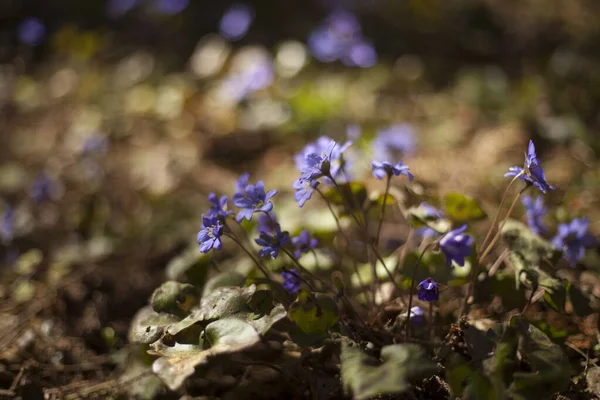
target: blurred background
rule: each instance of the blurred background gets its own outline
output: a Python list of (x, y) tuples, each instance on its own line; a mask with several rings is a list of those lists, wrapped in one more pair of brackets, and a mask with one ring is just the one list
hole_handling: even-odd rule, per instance
[(19, 310), (73, 273), (86, 274), (90, 265), (102, 268), (65, 292), (46, 312), (55, 335), (83, 338), (84, 347), (101, 353), (126, 341), (128, 321), (165, 277), (165, 265), (186, 247), (198, 252), (194, 240), (211, 191), (231, 195), (235, 180), (243, 171), (281, 191), (275, 207), (296, 206), (289, 194), (297, 176), (292, 155), (323, 134), (343, 142), (351, 138), (362, 155), (353, 161), (357, 180), (367, 176), (371, 157), (387, 149), (398, 150), (424, 191), (462, 191), (480, 199), (487, 210), (494, 210), (507, 183), (502, 176), (509, 166), (521, 164), (528, 139), (534, 139), (549, 182), (559, 189), (546, 197), (552, 221), (561, 222), (575, 216), (589, 215), (592, 233), (598, 234), (600, 178), (599, 157), (600, 43), (600, 3), (586, 0), (406, 0), (301, 0), (241, 2), (188, 0), (4, 0), (0, 1), (0, 262), (3, 266), (0, 294)]

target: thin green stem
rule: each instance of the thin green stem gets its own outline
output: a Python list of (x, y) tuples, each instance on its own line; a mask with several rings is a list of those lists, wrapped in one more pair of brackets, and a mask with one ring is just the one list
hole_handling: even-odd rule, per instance
[(383, 223), (385, 214), (385, 210), (387, 201), (387, 198), (389, 191), (391, 179), (391, 175), (388, 175), (386, 183), (386, 186), (382, 203), (379, 222), (375, 241), (375, 246), (379, 245), (380, 236)]
[(504, 193), (497, 211), (493, 221), (491, 224), (489, 229), (480, 247), (482, 249), (484, 249), (498, 221), (499, 216), (503, 205), (506, 199), (510, 189), (514, 183), (524, 172), (518, 174), (511, 180)]
[(237, 243), (242, 250), (250, 257), (261, 272), (265, 275), (267, 279), (272, 280), (269, 273), (253, 255), (241, 242), (233, 232), (231, 234), (227, 233), (222, 234), (232, 239), (235, 243)]
[(425, 248), (421, 253), (415, 265), (411, 279), (411, 286), (409, 296), (408, 309), (407, 307), (408, 322), (406, 325), (405, 339), (407, 342), (410, 335), (410, 313), (412, 308), (415, 283), (416, 273), (423, 257), (427, 250), (429, 250), (437, 242), (433, 242)]
[(320, 189), (316, 188), (315, 191), (317, 191), (322, 198), (326, 204), (330, 212), (334, 219), (339, 232), (344, 238), (348, 242), (350, 241), (343, 231), (338, 217), (333, 209), (331, 204), (329, 201)]

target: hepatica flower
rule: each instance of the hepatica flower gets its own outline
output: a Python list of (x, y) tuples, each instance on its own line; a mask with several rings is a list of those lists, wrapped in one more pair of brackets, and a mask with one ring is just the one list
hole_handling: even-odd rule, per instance
[(294, 237), (291, 239), (294, 250), (294, 255), (298, 260), (301, 256), (301, 255), (315, 249), (318, 244), (318, 239), (310, 237), (308, 231), (304, 229), (299, 236)]
[(428, 301), (426, 302), (437, 301), (439, 298), (439, 287), (437, 283), (431, 278), (427, 278), (418, 284), (417, 287), (418, 290), (417, 295), (418, 299), (422, 301)]
[(532, 232), (539, 235), (546, 234), (547, 230), (543, 223), (542, 219), (547, 212), (547, 210), (544, 206), (543, 199), (541, 196), (537, 197), (535, 202), (531, 196), (523, 196), (522, 202), (526, 209), (528, 224)]
[(399, 160), (406, 155), (409, 155), (415, 151), (416, 147), (416, 136), (412, 127), (408, 124), (403, 123), (401, 124), (395, 124), (379, 131), (376, 137), (371, 144), (374, 159), (387, 160)]
[(220, 250), (222, 247), (221, 236), (223, 232), (223, 225), (220, 223), (218, 215), (208, 215), (206, 216), (202, 215), (202, 226), (200, 231), (197, 235), (197, 241), (200, 246), (200, 251), (203, 253), (208, 253), (212, 249)]
[(326, 178), (331, 177), (337, 180), (343, 181), (348, 172), (346, 169), (348, 165), (344, 153), (352, 143), (349, 141), (340, 147), (335, 141), (331, 140), (325, 149), (322, 148), (314, 150), (320, 150), (320, 153), (314, 152), (305, 155), (303, 164), (301, 170), (300, 181), (312, 181), (324, 177)]
[(220, 217), (225, 218), (230, 215), (234, 215), (234, 212), (227, 210), (228, 198), (225, 194), (218, 199), (215, 193), (209, 193), (208, 199), (211, 204), (211, 206), (207, 214), (211, 216), (215, 215)]
[(219, 26), (219, 30), (222, 36), (229, 40), (234, 41), (238, 40), (245, 36), (254, 18), (254, 9), (248, 5), (239, 3), (233, 5), (226, 11), (221, 20)]
[(319, 184), (319, 182), (315, 180), (311, 181), (306, 180), (302, 181), (299, 179), (294, 182), (292, 186), (296, 191), (294, 195), (295, 200), (298, 202), (299, 207), (303, 207), (306, 201), (310, 199), (314, 191)]
[(573, 219), (569, 224), (560, 224), (558, 228), (558, 232), (557, 236), (553, 238), (553, 245), (562, 251), (564, 257), (572, 267), (576, 265), (576, 263), (582, 259), (586, 248), (590, 248), (596, 245), (596, 239), (591, 235), (587, 233), (589, 225), (589, 219), (585, 217), (577, 219)]
[(385, 177), (391, 178), (393, 176), (406, 175), (411, 182), (414, 177), (409, 171), (409, 167), (402, 164), (402, 162), (398, 162), (395, 166), (389, 162), (385, 161), (384, 162), (380, 162), (372, 161), (372, 172), (374, 177), (381, 180)]
[(32, 185), (30, 191), (30, 196), (35, 202), (39, 204), (47, 201), (51, 199), (53, 193), (56, 187), (54, 182), (46, 173), (42, 173), (37, 176)]
[(549, 190), (554, 190), (556, 189), (546, 182), (544, 172), (540, 165), (535, 152), (535, 147), (532, 140), (530, 140), (527, 153), (525, 155), (525, 164), (523, 168), (516, 166), (509, 168), (509, 172), (505, 173), (504, 177), (511, 177), (518, 176), (524, 182), (532, 184), (545, 193)]
[(299, 274), (296, 269), (289, 269), (291, 270), (282, 272), (282, 276), (284, 280), (283, 286), (286, 291), (291, 294), (296, 294), (299, 290), (301, 282), (302, 282)]
[[(419, 207), (425, 210), (424, 216), (428, 217), (443, 218), (443, 212), (425, 202), (422, 202)], [(418, 236), (425, 237), (437, 236), (440, 234), (433, 229), (429, 227), (420, 227), (415, 231)]]
[(281, 232), (279, 224), (277, 224), (274, 232), (270, 234), (266, 232), (261, 232), (259, 238), (255, 239), (255, 241), (258, 245), (264, 247), (259, 250), (259, 256), (262, 257), (270, 256), (273, 259), (275, 259), (279, 253), (279, 250), (289, 242), (289, 235), (287, 231)]
[(34, 17), (30, 17), (23, 20), (20, 24), (18, 28), (18, 37), (21, 42), (26, 44), (30, 46), (36, 46), (42, 43), (46, 33), (46, 29), (44, 25), (40, 19)]
[(264, 183), (261, 179), (256, 185), (247, 185), (245, 189), (236, 193), (233, 197), (233, 202), (235, 206), (241, 208), (236, 218), (237, 222), (241, 222), (244, 218), (250, 221), (252, 219), (252, 215), (256, 212), (270, 212), (273, 208), (273, 204), (269, 201), (273, 196), (277, 194), (277, 190), (271, 190), (265, 194)]
[(244, 192), (247, 185), (248, 185), (249, 179), (250, 174), (248, 172), (244, 172), (236, 182), (235, 188), (234, 191), (234, 195), (240, 192)]
[(413, 324), (418, 325), (422, 324), (424, 319), (423, 316), (423, 310), (418, 306), (416, 306), (411, 308), (410, 315), (410, 320)]
[(275, 232), (276, 228), (278, 224), (276, 214), (272, 211), (265, 213), (260, 213), (257, 218), (257, 232), (263, 232), (270, 233)]
[(450, 267), (454, 261), (459, 266), (463, 266), (465, 262), (465, 257), (468, 257), (472, 251), (471, 246), (473, 240), (471, 236), (464, 233), (467, 228), (466, 224), (445, 234), (439, 242), (439, 246), (446, 258), (447, 266)]

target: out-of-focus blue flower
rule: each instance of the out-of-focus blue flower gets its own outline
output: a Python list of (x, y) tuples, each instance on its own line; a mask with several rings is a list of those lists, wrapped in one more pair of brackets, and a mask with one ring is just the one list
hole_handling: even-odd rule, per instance
[(450, 267), (454, 261), (459, 266), (463, 266), (465, 262), (465, 257), (468, 257), (472, 251), (471, 247), (473, 239), (470, 235), (464, 233), (467, 228), (466, 224), (458, 228), (445, 234), (439, 242), (439, 246), (446, 258), (447, 266)]
[(273, 196), (277, 194), (277, 190), (272, 190), (266, 193), (264, 189), (264, 183), (261, 179), (256, 185), (247, 185), (244, 191), (236, 193), (233, 197), (233, 202), (235, 206), (242, 209), (238, 214), (236, 218), (237, 222), (241, 222), (244, 218), (250, 221), (254, 212), (270, 212), (273, 208), (273, 204), (269, 201)]
[(293, 183), (293, 187), (296, 191), (294, 195), (295, 200), (298, 202), (299, 207), (303, 207), (306, 201), (310, 199), (314, 191), (319, 184), (319, 182), (315, 180), (311, 181), (306, 180), (302, 181), (299, 179)]
[(330, 145), (334, 140), (327, 136), (321, 136), (315, 141), (308, 144), (299, 152), (294, 155), (295, 165), (298, 171), (302, 171), (306, 164), (306, 157), (311, 154), (321, 154), (326, 153)]
[(15, 211), (13, 207), (8, 207), (4, 212), (0, 221), (0, 242), (5, 243), (5, 244), (10, 242), (14, 236), (14, 231)]
[(367, 68), (376, 64), (377, 60), (377, 54), (373, 45), (371, 42), (364, 39), (356, 41), (351, 45), (342, 59), (342, 61), (345, 65), (353, 67)]
[(26, 44), (30, 46), (36, 46), (42, 43), (46, 33), (46, 29), (45, 26), (40, 19), (34, 17), (30, 17), (23, 20), (20, 24), (18, 28), (18, 37), (21, 42)]
[(174, 15), (179, 13), (183, 11), (187, 8), (189, 4), (189, 0), (153, 0), (154, 2), (153, 6), (156, 11), (162, 14), (169, 15)]
[(272, 235), (266, 232), (261, 232), (259, 238), (255, 239), (255, 241), (258, 245), (263, 247), (259, 252), (259, 256), (262, 257), (270, 256), (273, 259), (275, 259), (279, 253), (279, 249), (288, 243), (289, 239), (289, 233), (286, 231), (282, 232), (280, 228), (279, 224), (277, 224)]
[(241, 71), (232, 74), (222, 82), (221, 91), (228, 97), (239, 101), (251, 94), (267, 87), (272, 83), (274, 76), (274, 68), (272, 60), (266, 58), (256, 60), (248, 65)]
[(218, 215), (208, 215), (206, 216), (202, 215), (202, 224), (201, 229), (197, 235), (197, 241), (200, 246), (200, 251), (203, 253), (208, 253), (212, 249), (221, 250), (222, 247), (221, 236), (223, 232), (223, 225), (220, 223)]
[(222, 18), (219, 25), (219, 30), (222, 36), (229, 40), (234, 41), (241, 39), (248, 31), (254, 18), (254, 11), (252, 7), (246, 4), (237, 3), (232, 5), (225, 13)]
[(305, 156), (304, 161), (304, 165), (302, 168), (300, 178), (301, 181), (307, 180), (312, 181), (324, 177), (331, 177), (340, 181), (345, 181), (349, 174), (347, 170), (348, 164), (344, 153), (353, 142), (348, 141), (343, 146), (339, 146), (336, 142), (332, 140), (324, 151), (320, 153), (311, 153)]
[(371, 43), (363, 37), (360, 24), (356, 16), (348, 11), (338, 10), (331, 13), (320, 26), (315, 29), (310, 35), (308, 39), (308, 46), (310, 51), (314, 57), (323, 62), (331, 62), (340, 60), (349, 66), (355, 66), (366, 68), (374, 65), (377, 59), (377, 55), (375, 50)]
[(591, 248), (595, 246), (597, 242), (593, 236), (587, 233), (589, 225), (589, 219), (586, 217), (574, 219), (568, 224), (560, 224), (558, 228), (558, 232), (557, 236), (553, 238), (553, 245), (562, 251), (564, 257), (573, 268), (578, 261), (582, 259), (586, 248)]
[(402, 164), (402, 162), (398, 162), (395, 166), (391, 163), (386, 161), (380, 162), (372, 161), (372, 173), (375, 178), (382, 180), (385, 176), (390, 178), (393, 176), (406, 175), (411, 182), (414, 177), (409, 171), (409, 167)]
[(51, 199), (56, 186), (55, 182), (45, 173), (40, 173), (36, 178), (33, 183), (30, 190), (30, 195), (33, 200), (37, 203), (42, 203), (47, 201)]
[(410, 315), (410, 321), (415, 325), (420, 325), (422, 324), (424, 320), (423, 316), (423, 312), (421, 308), (418, 306), (416, 306), (411, 308)]
[(256, 228), (259, 233), (261, 232), (272, 233), (276, 231), (278, 224), (276, 214), (272, 211), (265, 213), (260, 213), (257, 217), (257, 224)]
[(348, 125), (346, 129), (346, 133), (348, 140), (353, 141), (357, 141), (360, 137), (362, 132), (360, 126), (356, 124), (350, 124), (352, 125)]
[(437, 301), (439, 298), (439, 287), (437, 283), (431, 278), (427, 278), (421, 282), (417, 285), (418, 292), (417, 293), (418, 300), (431, 302), (432, 301)]
[[(419, 207), (425, 209), (424, 216), (426, 217), (430, 217), (443, 218), (443, 212), (425, 202), (422, 202)], [(418, 236), (425, 237), (430, 237), (439, 235), (440, 234), (430, 227), (419, 227), (415, 232)]]
[(240, 176), (236, 182), (234, 190), (234, 195), (238, 193), (244, 193), (246, 186), (248, 185), (250, 173), (246, 172)]
[(533, 184), (545, 194), (549, 190), (555, 190), (555, 188), (548, 184), (545, 179), (545, 175), (536, 156), (534, 142), (530, 140), (527, 152), (525, 156), (525, 164), (523, 169), (517, 166), (509, 168), (509, 172), (505, 173), (503, 177), (511, 177), (518, 176), (524, 182)]
[(542, 220), (547, 211), (548, 210), (544, 207), (543, 198), (540, 196), (534, 201), (531, 196), (523, 196), (522, 202), (526, 209), (528, 224), (532, 232), (539, 235), (547, 234), (547, 229), (544, 225)]
[(302, 282), (299, 274), (296, 269), (290, 269), (289, 271), (285, 271), (281, 274), (284, 280), (283, 286), (286, 291), (291, 294), (296, 294), (298, 291)]
[(212, 216), (215, 215), (220, 217), (225, 218), (230, 215), (232, 215), (235, 213), (233, 211), (227, 210), (228, 198), (225, 194), (218, 199), (215, 193), (209, 193), (208, 199), (211, 204), (211, 206), (207, 213), (208, 216)]
[(108, 0), (106, 7), (106, 12), (109, 17), (113, 18), (117, 18), (122, 16), (128, 12), (136, 6), (141, 0)]
[(309, 234), (307, 230), (303, 229), (300, 235), (292, 238), (291, 240), (294, 248), (294, 255), (298, 260), (304, 252), (306, 253), (316, 248), (318, 244), (318, 240), (316, 238), (312, 238)]
[(378, 131), (376, 138), (371, 143), (374, 159), (387, 160), (394, 162), (400, 160), (404, 155), (409, 155), (415, 151), (416, 147), (416, 136), (412, 127), (408, 124), (395, 124)]

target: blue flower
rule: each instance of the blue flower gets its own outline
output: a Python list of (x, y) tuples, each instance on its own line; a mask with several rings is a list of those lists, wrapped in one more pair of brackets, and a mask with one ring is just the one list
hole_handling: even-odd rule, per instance
[(329, 146), (333, 139), (327, 136), (321, 136), (315, 141), (308, 144), (299, 152), (294, 155), (295, 165), (298, 171), (302, 171), (306, 164), (306, 157), (310, 154), (319, 154), (326, 153)]
[(295, 294), (299, 291), (300, 285), (302, 282), (299, 274), (296, 269), (290, 269), (289, 271), (285, 271), (281, 274), (284, 280), (283, 286), (286, 291), (291, 294)]
[(275, 259), (279, 253), (279, 249), (288, 243), (289, 239), (289, 235), (287, 231), (281, 232), (279, 224), (277, 224), (274, 233), (270, 234), (266, 232), (261, 232), (259, 238), (254, 240), (258, 245), (263, 247), (259, 252), (259, 256), (262, 257), (270, 256), (273, 259)]
[(33, 183), (30, 190), (30, 195), (33, 200), (37, 203), (42, 203), (51, 199), (53, 193), (56, 187), (54, 182), (48, 175), (44, 173), (40, 173), (36, 178)]
[(240, 176), (236, 182), (234, 190), (234, 196), (238, 193), (244, 193), (246, 186), (248, 185), (250, 173), (246, 172)]
[(208, 253), (212, 249), (221, 250), (222, 246), (221, 236), (223, 232), (223, 225), (220, 223), (218, 215), (208, 215), (206, 216), (202, 215), (202, 229), (197, 235), (197, 241), (200, 246), (200, 251), (203, 253)]
[(422, 324), (424, 320), (423, 315), (423, 310), (418, 306), (416, 306), (411, 308), (410, 315), (410, 320), (413, 324), (418, 325)]
[(273, 196), (277, 194), (277, 190), (272, 190), (266, 193), (264, 189), (264, 183), (261, 179), (256, 185), (249, 185), (242, 191), (236, 193), (233, 197), (233, 202), (235, 206), (242, 209), (238, 214), (236, 219), (239, 223), (245, 218), (250, 221), (254, 212), (270, 212), (273, 208), (273, 204), (269, 201)]
[(216, 215), (225, 218), (230, 215), (234, 215), (234, 212), (226, 210), (228, 201), (228, 197), (225, 195), (221, 196), (218, 200), (215, 193), (209, 193), (208, 199), (211, 204), (211, 208), (208, 210), (207, 215), (210, 216)]
[(14, 227), (15, 213), (14, 208), (8, 207), (4, 212), (0, 221), (0, 242), (9, 243), (12, 239), (14, 235)]
[(294, 250), (295, 248), (294, 255), (298, 260), (304, 252), (306, 253), (316, 248), (318, 244), (318, 240), (315, 238), (311, 238), (307, 230), (304, 229), (299, 236), (294, 237), (291, 239)]
[(552, 239), (553, 245), (562, 251), (564, 258), (568, 261), (571, 266), (575, 266), (578, 261), (581, 260), (584, 254), (585, 248), (590, 248), (596, 246), (596, 240), (592, 235), (586, 234), (589, 226), (589, 219), (586, 217), (574, 219), (568, 224), (560, 224), (558, 228), (558, 235)]
[(30, 46), (36, 46), (42, 43), (46, 33), (46, 29), (44, 25), (40, 19), (34, 17), (30, 17), (23, 20), (20, 24), (18, 28), (18, 36), (20, 41)]
[(447, 266), (451, 266), (453, 261), (459, 266), (463, 266), (465, 262), (465, 257), (468, 257), (472, 251), (471, 247), (473, 239), (471, 236), (463, 233), (467, 228), (466, 224), (458, 228), (445, 234), (439, 242), (439, 246), (446, 258)]
[(543, 223), (542, 219), (547, 212), (547, 210), (544, 206), (543, 202), (543, 198), (540, 196), (534, 201), (531, 196), (523, 196), (522, 202), (526, 209), (528, 224), (532, 232), (539, 235), (546, 234), (547, 230)]
[(428, 301), (426, 302), (437, 301), (439, 298), (439, 287), (437, 283), (431, 278), (427, 278), (418, 284), (417, 287), (418, 290), (417, 295), (418, 299), (422, 301)]
[(181, 12), (187, 8), (189, 4), (189, 0), (154, 0), (154, 9), (158, 12), (165, 15), (173, 15), (177, 14)]
[(371, 144), (374, 159), (392, 160), (393, 161), (399, 160), (405, 156), (413, 153), (416, 149), (416, 137), (413, 128), (408, 124), (402, 123), (404, 124), (395, 124), (379, 131), (376, 137)]
[(267, 87), (272, 83), (275, 75), (273, 61), (267, 54), (263, 54), (254, 58), (241, 66), (230, 74), (221, 84), (219, 89), (224, 98), (239, 101), (251, 94)]
[(402, 162), (398, 162), (395, 166), (388, 161), (380, 162), (372, 161), (372, 172), (374, 177), (381, 180), (385, 177), (397, 176), (402, 175), (406, 175), (411, 182), (414, 177), (409, 171), (409, 167), (402, 164)]
[[(443, 218), (443, 211), (439, 210), (425, 202), (423, 202), (418, 206), (424, 210), (424, 216), (428, 217)], [(430, 237), (439, 235), (440, 234), (430, 227), (420, 227), (414, 232), (418, 235), (422, 237)]]
[(529, 141), (528, 151), (525, 156), (525, 164), (523, 168), (516, 166), (509, 168), (509, 172), (505, 173), (504, 177), (511, 177), (518, 176), (524, 182), (532, 184), (545, 193), (549, 190), (555, 190), (555, 188), (548, 184), (545, 179), (545, 175), (536, 156), (534, 144), (532, 140)]
[(247, 4), (233, 4), (224, 14), (219, 24), (219, 30), (222, 36), (229, 40), (234, 41), (241, 39), (247, 32), (254, 18), (254, 9)]
[(265, 213), (260, 213), (257, 218), (257, 230), (260, 234), (262, 232), (271, 233), (275, 232), (276, 228), (278, 224), (276, 214), (272, 211)]
[(294, 195), (295, 200), (298, 202), (299, 207), (303, 207), (306, 201), (310, 199), (314, 191), (319, 184), (319, 182), (315, 180), (311, 181), (306, 180), (302, 181), (299, 179), (294, 182), (292, 186), (296, 191)]
[(346, 142), (341, 148), (333, 139), (328, 145), (326, 149), (320, 153), (310, 153), (305, 156), (300, 178), (301, 181), (307, 180), (312, 181), (324, 177), (331, 177), (335, 179), (342, 178), (340, 181), (344, 181), (341, 175), (348, 175), (346, 158), (344, 157), (344, 153), (353, 142)]

